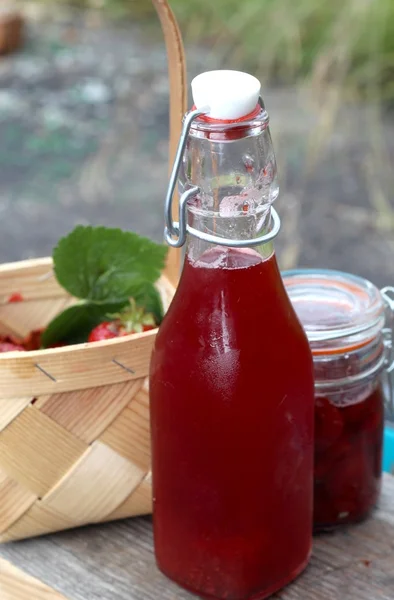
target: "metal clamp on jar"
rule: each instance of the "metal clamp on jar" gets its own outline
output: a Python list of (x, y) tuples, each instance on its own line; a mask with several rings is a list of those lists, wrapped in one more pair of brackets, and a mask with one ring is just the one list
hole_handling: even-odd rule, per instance
[(393, 369), (392, 330), (394, 310), (393, 288), (385, 288), (381, 291), (368, 281), (360, 277), (338, 271), (305, 269), (285, 272), (283, 276), (287, 291), (307, 334), (314, 360), (315, 389), (315, 457), (314, 480), (314, 526), (316, 531), (362, 520), (368, 516), (379, 498), (382, 470), (382, 450), (385, 406), (388, 413), (393, 411), (392, 385), (388, 373)]

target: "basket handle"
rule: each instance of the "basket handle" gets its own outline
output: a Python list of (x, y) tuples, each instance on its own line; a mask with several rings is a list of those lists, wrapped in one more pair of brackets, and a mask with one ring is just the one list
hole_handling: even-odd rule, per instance
[[(167, 0), (152, 0), (160, 20), (166, 44), (168, 65), (170, 92), (170, 115), (169, 168), (171, 171), (182, 127), (182, 119), (187, 107), (186, 63), (182, 39), (179, 27), (174, 14), (169, 5)], [(164, 273), (173, 285), (176, 286), (179, 279), (181, 263), (181, 253), (180, 249), (170, 247), (169, 251), (167, 261)], [(178, 208), (178, 198), (177, 193), (174, 196), (172, 206), (173, 214), (173, 218), (177, 218)]]

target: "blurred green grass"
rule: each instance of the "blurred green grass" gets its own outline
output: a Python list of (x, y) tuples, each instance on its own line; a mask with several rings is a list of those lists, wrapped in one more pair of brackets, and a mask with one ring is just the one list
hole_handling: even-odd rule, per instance
[[(331, 0), (327, 2), (316, 0), (172, 0), (172, 4), (187, 42), (209, 44), (223, 63), (250, 69), (257, 73), (262, 80), (277, 83), (292, 83), (303, 78), (310, 78), (318, 86), (334, 83), (339, 84), (344, 95), (351, 98), (360, 96), (392, 102), (394, 97), (394, 0)], [(154, 10), (149, 0), (64, 0), (64, 4), (103, 9), (111, 18), (120, 19), (129, 16), (133, 18), (154, 18)], [(58, 5), (60, 0), (40, 0)]]
[[(337, 219), (350, 219), (351, 212), (342, 197), (351, 198), (355, 208), (353, 224), (359, 235), (365, 235), (361, 227), (377, 232), (377, 238), (389, 240), (394, 252), (394, 207), (393, 202), (394, 176), (392, 167), (393, 147), (393, 120), (387, 109), (394, 108), (394, 0), (250, 0), (170, 0), (180, 24), (183, 36), (191, 55), (196, 56), (200, 48), (212, 52), (213, 60), (208, 63), (221, 68), (238, 68), (252, 72), (260, 79), (265, 87), (281, 85), (287, 98), (285, 120), (299, 127), (293, 140), (284, 126), (281, 140), (278, 126), (275, 136), (282, 151), (277, 154), (280, 161), (281, 187), (288, 195), (285, 204), (289, 211), (284, 219), (284, 238), (288, 240), (282, 254), (282, 265), (288, 268), (296, 266), (302, 245), (301, 224), (303, 198), (310, 194), (308, 188), (316, 190), (316, 203), (322, 205), (330, 196), (325, 189), (329, 187)], [(141, 29), (154, 43), (161, 35), (151, 0), (25, 0), (50, 6), (49, 14), (56, 14), (61, 5), (93, 9), (93, 18), (87, 22), (107, 24), (107, 19), (118, 21), (127, 28), (129, 21), (141, 21)], [(104, 143), (98, 150), (93, 166), (87, 169), (83, 185), (92, 197), (99, 186), (111, 193), (107, 173), (111, 168), (108, 146)], [(346, 118), (353, 110), (360, 118), (342, 132)], [(297, 112), (296, 96), (301, 97), (304, 111)], [(304, 122), (306, 114), (312, 118)], [(328, 169), (329, 176), (322, 175)]]

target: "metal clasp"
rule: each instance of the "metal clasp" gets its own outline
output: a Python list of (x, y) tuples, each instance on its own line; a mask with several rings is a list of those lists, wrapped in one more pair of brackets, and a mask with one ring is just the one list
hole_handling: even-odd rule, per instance
[(179, 222), (173, 221), (172, 216), (172, 202), (184, 153), (188, 138), (188, 135), (193, 121), (197, 118), (209, 112), (209, 106), (202, 109), (190, 111), (185, 118), (173, 166), (170, 177), (165, 203), (165, 221), (166, 225), (164, 234), (166, 242), (173, 247), (181, 247), (186, 242), (187, 224), (187, 201), (198, 194), (199, 188), (195, 186), (184, 192), (179, 199)]
[[(209, 112), (209, 107), (203, 107), (189, 112), (184, 119), (182, 130), (169, 181), (165, 203), (165, 228), (164, 235), (166, 243), (175, 248), (179, 248), (185, 244), (187, 232), (188, 233), (210, 243), (219, 244), (230, 247), (245, 247), (258, 245), (266, 243), (274, 239), (279, 233), (281, 224), (279, 216), (274, 208), (270, 206), (271, 215), (270, 230), (266, 233), (256, 238), (240, 240), (224, 238), (203, 232), (189, 226), (187, 222), (187, 203), (200, 192), (200, 187), (194, 186), (183, 192), (179, 200), (179, 221), (174, 221), (172, 217), (172, 202), (190, 129), (194, 120), (199, 117)], [(259, 103), (263, 110), (266, 110), (262, 99), (260, 96)]]
[(394, 331), (394, 287), (388, 286), (380, 290), (380, 291), (387, 308), (389, 309), (389, 319), (388, 326), (383, 329), (384, 344), (387, 352), (385, 364), (386, 370), (388, 377), (389, 394), (388, 409), (390, 416), (394, 417), (394, 393), (393, 376), (392, 374), (394, 370), (394, 349), (393, 345)]

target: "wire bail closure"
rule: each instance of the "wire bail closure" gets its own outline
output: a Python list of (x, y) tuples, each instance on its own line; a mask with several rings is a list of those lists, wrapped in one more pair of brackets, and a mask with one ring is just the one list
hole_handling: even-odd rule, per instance
[(387, 375), (388, 373), (388, 383), (389, 393), (388, 408), (389, 414), (392, 418), (394, 415), (394, 393), (393, 376), (392, 374), (394, 370), (394, 347), (393, 343), (394, 333), (394, 287), (388, 286), (381, 289), (380, 291), (387, 308), (388, 308), (390, 317), (389, 326), (383, 329), (384, 343), (387, 352), (385, 364)]
[[(218, 244), (229, 247), (248, 247), (263, 244), (271, 241), (279, 234), (281, 224), (279, 216), (277, 212), (272, 206), (270, 207), (271, 217), (270, 230), (263, 235), (253, 239), (246, 239), (240, 240), (224, 238), (198, 230), (188, 225), (187, 220), (187, 205), (188, 201), (197, 196), (200, 191), (199, 186), (194, 186), (183, 192), (179, 199), (179, 221), (174, 221), (172, 217), (172, 203), (181, 165), (189, 134), (193, 121), (199, 117), (209, 112), (209, 107), (204, 107), (201, 109), (196, 109), (189, 112), (185, 117), (175, 158), (169, 181), (165, 203), (165, 226), (164, 235), (166, 243), (173, 248), (180, 248), (185, 244), (187, 233), (210, 243)], [(260, 106), (265, 110), (264, 103), (260, 96), (259, 101)]]

